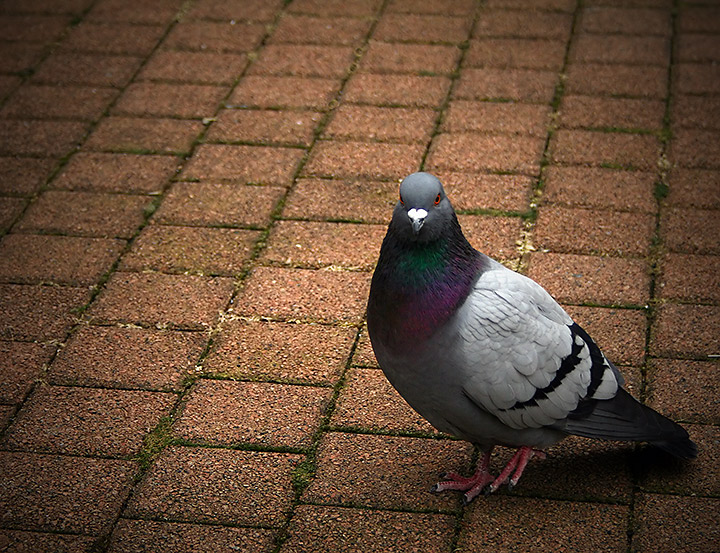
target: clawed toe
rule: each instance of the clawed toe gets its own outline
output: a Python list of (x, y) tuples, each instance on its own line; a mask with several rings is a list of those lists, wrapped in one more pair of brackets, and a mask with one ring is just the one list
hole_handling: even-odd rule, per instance
[(430, 491), (434, 493), (450, 490), (463, 491), (463, 504), (467, 505), (483, 492), (486, 497), (498, 490), (502, 485), (507, 484), (509, 490), (513, 489), (517, 484), (528, 462), (534, 457), (545, 459), (545, 453), (539, 450), (528, 447), (521, 447), (512, 457), (498, 477), (494, 478), (488, 471), (490, 452), (486, 452), (474, 475), (470, 477), (465, 477), (455, 472), (450, 471), (441, 475), (442, 480), (434, 485)]
[(440, 474), (439, 477), (441, 481), (451, 480), (456, 481), (462, 480), (466, 480), (468, 479), (464, 477), (458, 473), (453, 471), (449, 471)]
[(545, 453), (539, 450), (524, 446), (518, 449), (500, 474), (490, 486), (489, 489), (491, 493), (494, 492), (507, 482), (510, 491), (516, 486), (522, 475), (528, 463), (534, 456), (543, 459), (546, 457)]
[(435, 493), (448, 490), (453, 490), (465, 492), (463, 496), (463, 502), (466, 506), (473, 500), (495, 479), (487, 470), (487, 466), (489, 462), (489, 453), (483, 459), (475, 473), (470, 477), (466, 477), (454, 472), (448, 472), (443, 475), (444, 479), (433, 486), (430, 490)]

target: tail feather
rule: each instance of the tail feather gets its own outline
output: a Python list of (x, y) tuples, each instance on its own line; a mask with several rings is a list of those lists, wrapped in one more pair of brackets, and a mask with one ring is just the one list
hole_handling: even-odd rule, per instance
[(671, 442), (665, 441), (654, 441), (649, 443), (672, 455), (681, 459), (693, 459), (697, 457), (698, 451), (696, 444), (687, 437), (683, 439), (677, 439)]
[(569, 434), (598, 439), (629, 441), (646, 441), (675, 456), (684, 459), (691, 459), (697, 457), (697, 447), (683, 427), (639, 402), (623, 389), (619, 389), (616, 396), (609, 400), (589, 400), (592, 404), (585, 402), (569, 416), (563, 430)]

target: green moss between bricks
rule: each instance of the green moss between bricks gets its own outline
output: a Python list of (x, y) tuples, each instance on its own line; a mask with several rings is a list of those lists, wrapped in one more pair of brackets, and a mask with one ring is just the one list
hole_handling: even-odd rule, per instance
[(317, 468), (314, 452), (313, 452), (296, 466), (292, 473), (292, 483), (296, 497), (298, 500), (310, 484), (315, 475)]
[(172, 419), (169, 415), (161, 418), (155, 428), (143, 438), (143, 447), (135, 460), (139, 462), (142, 472), (146, 471), (161, 452), (166, 447), (172, 442)]
[(665, 182), (659, 181), (655, 183), (654, 191), (654, 195), (655, 199), (659, 202), (663, 200), (668, 196), (669, 192), (669, 186)]

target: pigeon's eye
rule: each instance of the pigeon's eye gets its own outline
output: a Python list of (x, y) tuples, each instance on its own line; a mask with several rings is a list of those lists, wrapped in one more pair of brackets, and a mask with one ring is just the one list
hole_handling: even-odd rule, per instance
[(404, 206), (404, 202), (401, 195), (399, 195), (399, 200), (402, 206), (403, 204)]
[(434, 204), (434, 205), (438, 205), (441, 201), (441, 196), (442, 195), (438, 194), (435, 199)]

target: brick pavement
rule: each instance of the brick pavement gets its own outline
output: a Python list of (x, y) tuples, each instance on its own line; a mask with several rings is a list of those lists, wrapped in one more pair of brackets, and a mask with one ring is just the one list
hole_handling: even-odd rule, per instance
[[(0, 549), (7, 551), (244, 551), (248, 552), (393, 551), (716, 551), (720, 542), (718, 359), (720, 346), (720, 7), (711, 0), (484, 0), (270, 0), (4, 0), (0, 5), (0, 484)], [(632, 392), (662, 412), (684, 422), (701, 449), (699, 459), (685, 466), (652, 463), (642, 448), (571, 438), (551, 449), (547, 461), (534, 463), (517, 489), (461, 507), (459, 495), (427, 493), (442, 469), (470, 470), (477, 453), (468, 445), (438, 434), (399, 399), (376, 366), (363, 324), (370, 275), (401, 178), (416, 169), (433, 170), (444, 180), (473, 244), (545, 284), (625, 371)]]

